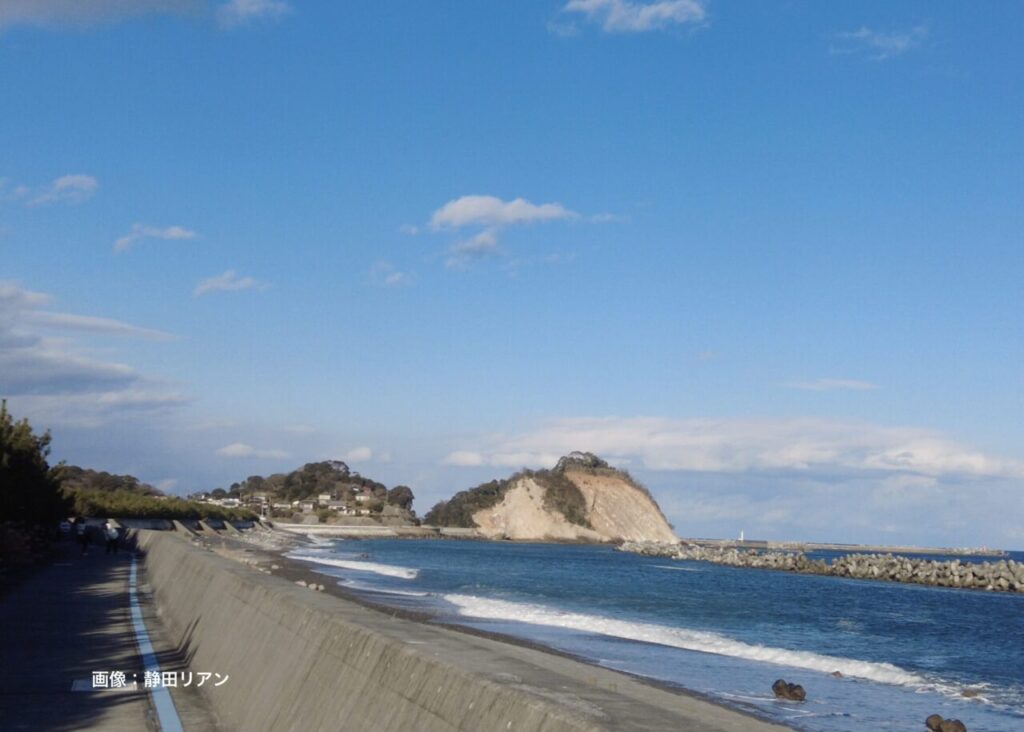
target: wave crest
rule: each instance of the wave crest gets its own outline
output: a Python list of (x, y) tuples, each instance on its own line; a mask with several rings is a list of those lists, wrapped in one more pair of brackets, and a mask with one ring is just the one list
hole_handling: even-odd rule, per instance
[(415, 579), (418, 575), (418, 570), (409, 568), (364, 561), (343, 560), (305, 554), (287, 554), (289, 558), (333, 567), (373, 573), (379, 575), (405, 579)]
[(466, 595), (450, 594), (443, 598), (456, 606), (462, 616), (494, 620), (503, 620), (568, 629), (688, 650), (715, 654), (827, 673), (838, 671), (845, 676), (902, 686), (923, 687), (929, 684), (923, 677), (888, 663), (870, 662), (815, 653), (745, 643), (721, 634), (563, 611), (544, 606), (489, 599)]

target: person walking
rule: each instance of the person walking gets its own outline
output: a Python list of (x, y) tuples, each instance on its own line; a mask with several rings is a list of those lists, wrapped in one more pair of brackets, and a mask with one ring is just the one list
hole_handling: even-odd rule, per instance
[(80, 517), (75, 520), (75, 534), (78, 542), (81, 548), (81, 554), (86, 556), (89, 540), (84, 519)]
[(106, 541), (106, 554), (112, 553), (117, 554), (118, 550), (119, 534), (118, 530), (113, 526), (111, 522), (107, 521), (104, 526), (104, 533)]

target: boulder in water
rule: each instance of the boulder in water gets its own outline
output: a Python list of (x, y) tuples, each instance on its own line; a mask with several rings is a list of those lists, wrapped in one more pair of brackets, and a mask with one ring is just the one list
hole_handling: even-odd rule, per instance
[(967, 732), (967, 728), (960, 720), (954, 719), (945, 719), (936, 713), (928, 717), (925, 722), (927, 728), (933, 732)]
[(804, 701), (806, 698), (806, 691), (802, 686), (786, 682), (785, 680), (780, 678), (773, 683), (772, 690), (776, 697), (779, 698), (794, 701)]

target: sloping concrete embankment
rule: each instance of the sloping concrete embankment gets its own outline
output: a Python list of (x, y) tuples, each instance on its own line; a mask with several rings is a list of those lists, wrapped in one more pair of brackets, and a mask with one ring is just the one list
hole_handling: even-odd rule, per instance
[(698, 699), (655, 688), (623, 675), (552, 654), (395, 617), (322, 593), (311, 592), (278, 577), (265, 575), (190, 544), (187, 540), (166, 532), (139, 531), (138, 540), (161, 622), (193, 672), (214, 672), (231, 677), (225, 684), (206, 693), (225, 728), (250, 732), (286, 730), (390, 730), (445, 731), (529, 730), (556, 732), (591, 730), (662, 730), (714, 732), (766, 732), (784, 729)]

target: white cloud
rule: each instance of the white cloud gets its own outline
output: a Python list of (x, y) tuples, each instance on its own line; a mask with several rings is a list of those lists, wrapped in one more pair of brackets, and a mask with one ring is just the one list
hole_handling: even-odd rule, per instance
[[(75, 333), (96, 333), (159, 340), (170, 338), (169, 334), (128, 324), (117, 320), (41, 310), (53, 301), (49, 295), (24, 289), (12, 282), (0, 282), (0, 393), (7, 395), (64, 395), (81, 393), (110, 394), (137, 387), (143, 377), (126, 364), (96, 359), (74, 342), (44, 336), (38, 330), (55, 328)], [(112, 402), (110, 397), (93, 396), (98, 408), (127, 406), (127, 400), (119, 405)]]
[(482, 231), (470, 238), (456, 243), (452, 248), (452, 253), (457, 254), (471, 254), (492, 253), (497, 250), (498, 246), (496, 231), (493, 227)]
[(921, 25), (907, 31), (899, 32), (886, 32), (874, 30), (864, 26), (856, 31), (839, 33), (837, 37), (843, 41), (845, 45), (832, 49), (833, 53), (843, 54), (858, 51), (865, 53), (873, 60), (880, 61), (901, 55), (920, 46), (928, 36), (929, 30), (927, 26)]
[(444, 266), (454, 269), (463, 268), (475, 259), (500, 253), (498, 242), (498, 233), (503, 227), (541, 222), (579, 219), (580, 215), (558, 203), (534, 204), (522, 198), (506, 201), (490, 195), (466, 195), (448, 202), (433, 212), (429, 224), (431, 230), (456, 230), (466, 227), (481, 227), (476, 233), (453, 243), (448, 250)]
[(982, 477), (1024, 477), (1024, 461), (991, 456), (970, 448), (928, 430), (811, 418), (771, 419), (740, 418), (724, 419), (675, 419), (655, 417), (562, 418), (525, 434), (484, 440), (482, 445), (452, 453), (445, 459), (446, 464), (461, 465), (487, 464), (501, 467), (550, 466), (562, 455), (574, 450), (586, 450), (602, 455), (618, 455), (637, 460), (643, 467), (655, 470), (727, 473), (788, 471), (803, 474), (913, 474), (935, 478)]
[(177, 479), (169, 478), (156, 482), (154, 485), (155, 488), (165, 493), (172, 491), (177, 486), (179, 482)]
[(114, 319), (38, 310), (30, 310), (21, 314), (24, 322), (47, 328), (55, 329), (92, 332), (102, 334), (129, 337), (135, 337), (152, 340), (171, 340), (176, 337), (171, 334), (163, 331), (136, 326)]
[(404, 224), (399, 227), (400, 233), (410, 236), (414, 236), (418, 235), (420, 230), (418, 226), (408, 224)]
[(129, 250), (137, 243), (145, 239), (178, 240), (191, 240), (197, 237), (197, 233), (180, 226), (171, 226), (163, 228), (135, 223), (127, 234), (117, 239), (114, 244), (113, 249), (116, 253)]
[(131, 389), (126, 391), (109, 392), (96, 395), (95, 400), (96, 404), (109, 408), (127, 409), (141, 411), (148, 411), (182, 405), (190, 400), (179, 393), (170, 393), (140, 389)]
[(277, 449), (257, 449), (247, 444), (240, 442), (235, 442), (218, 449), (215, 452), (218, 456), (230, 458), (252, 458), (275, 459), (283, 459), (289, 457), (288, 453)]
[(534, 204), (522, 198), (506, 201), (487, 195), (466, 195), (446, 203), (432, 214), (430, 225), (435, 230), (446, 228), (458, 228), (470, 225), (488, 226), (493, 227), (553, 220), (578, 218), (578, 214), (557, 203)]
[(135, 16), (158, 13), (203, 14), (212, 12), (221, 28), (232, 28), (262, 20), (279, 19), (292, 11), (292, 6), (283, 0), (228, 0), (214, 4), (211, 0), (1, 0), (0, 5), (0, 30), (10, 26), (25, 25), (41, 27), (84, 26), (116, 21)]
[(238, 427), (238, 423), (236, 420), (224, 419), (213, 419), (191, 425), (185, 428), (190, 431), (219, 431)]
[(469, 238), (458, 241), (449, 248), (449, 255), (445, 262), (447, 268), (462, 268), (472, 260), (482, 257), (496, 255), (502, 253), (498, 246), (496, 229), (492, 227), (481, 231)]
[(197, 297), (214, 292), (236, 292), (254, 288), (262, 290), (266, 289), (267, 285), (249, 276), (239, 277), (234, 270), (228, 270), (223, 274), (205, 279), (198, 284), (194, 291), (194, 296)]
[(0, 281), (0, 323), (3, 317), (10, 317), (12, 313), (19, 312), (49, 304), (53, 298), (48, 294), (26, 290), (12, 282)]
[(483, 455), (474, 451), (461, 450), (452, 452), (443, 459), (442, 463), (446, 465), (466, 467), (480, 466), (485, 464), (485, 459)]
[(371, 279), (377, 284), (392, 287), (411, 284), (415, 280), (413, 273), (400, 271), (390, 262), (381, 261), (376, 263), (371, 267), (370, 274)]
[(28, 415), (33, 422), (50, 427), (56, 426), (92, 429), (133, 418), (147, 418), (171, 412), (189, 404), (191, 399), (177, 392), (139, 386), (139, 378), (126, 385), (115, 385), (115, 391), (86, 391), (82, 393), (33, 393), (17, 395), (10, 398), (12, 408), (20, 414)]
[(288, 3), (281, 0), (230, 0), (220, 6), (217, 11), (218, 21), (223, 28), (230, 28), (260, 20), (278, 19), (291, 12), (292, 8)]
[(370, 461), (373, 457), (373, 451), (370, 447), (362, 446), (354, 448), (346, 453), (344, 460), (345, 462), (354, 463)]
[[(565, 13), (579, 13), (588, 21), (601, 25), (602, 29), (607, 32), (643, 32), (663, 29), (670, 26), (701, 22), (706, 18), (706, 12), (702, 4), (696, 0), (661, 0), (654, 2), (634, 2), (630, 0), (569, 0), (562, 9)], [(556, 26), (556, 32), (562, 35), (572, 35), (564, 26)]]
[[(30, 198), (26, 205), (35, 206), (53, 203), (81, 203), (93, 196), (99, 186), (98, 180), (93, 176), (82, 174), (69, 174), (53, 180), (47, 187)], [(22, 189), (23, 194), (26, 189)]]
[(860, 380), (828, 378), (820, 378), (810, 381), (792, 382), (786, 385), (790, 388), (811, 391), (863, 391), (876, 390), (880, 387), (873, 383)]
[(150, 13), (169, 12), (185, 12), (202, 7), (202, 0), (1, 0), (0, 5), (0, 30), (13, 25), (25, 25), (48, 27), (67, 25), (82, 26), (118, 20), (122, 18)]
[(132, 368), (124, 364), (95, 359), (70, 350), (65, 343), (25, 335), (21, 340), (7, 339), (0, 343), (0, 393), (7, 395), (46, 394), (65, 394), (79, 392), (90, 392), (127, 387), (139, 380), (139, 374)]

